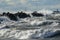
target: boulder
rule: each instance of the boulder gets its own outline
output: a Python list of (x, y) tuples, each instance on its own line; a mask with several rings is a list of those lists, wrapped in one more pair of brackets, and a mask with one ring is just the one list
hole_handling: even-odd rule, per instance
[(37, 17), (41, 17), (45, 16), (41, 13), (37, 13), (36, 11), (32, 13), (33, 16)]
[(23, 18), (30, 17), (30, 15), (22, 12), (17, 12), (19, 13), (14, 14), (20, 18)]

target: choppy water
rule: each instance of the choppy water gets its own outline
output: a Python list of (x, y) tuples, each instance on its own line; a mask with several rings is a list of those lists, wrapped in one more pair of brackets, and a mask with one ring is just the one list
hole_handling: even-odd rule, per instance
[[(46, 18), (42, 17), (35, 17), (22, 19), (19, 19), (19, 21), (12, 21), (10, 20), (6, 17), (0, 17), (1, 20), (0, 21), (1, 22), (0, 27), (0, 40), (59, 40), (60, 38), (60, 36), (56, 37), (57, 36), (49, 38), (48, 36), (52, 35), (56, 32), (54, 31), (60, 30), (60, 24), (58, 22), (60, 21), (56, 20), (46, 20)], [(10, 27), (11, 28), (6, 28), (6, 26)], [(1, 21), (2, 20), (4, 21)], [(45, 36), (45, 34), (46, 34), (46, 35)]]

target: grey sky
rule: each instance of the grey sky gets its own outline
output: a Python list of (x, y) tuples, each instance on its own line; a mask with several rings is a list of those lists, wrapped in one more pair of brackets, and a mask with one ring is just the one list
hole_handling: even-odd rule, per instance
[(23, 10), (28, 11), (26, 10), (33, 11), (43, 9), (60, 9), (60, 0), (0, 0), (0, 12), (7, 11), (13, 11), (11, 12), (15, 11), (14, 12)]

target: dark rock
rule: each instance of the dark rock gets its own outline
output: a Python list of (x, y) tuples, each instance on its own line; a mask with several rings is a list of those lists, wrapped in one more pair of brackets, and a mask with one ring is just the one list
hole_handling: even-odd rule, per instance
[(19, 12), (14, 15), (18, 16), (20, 18), (24, 18), (29, 17), (31, 16), (27, 14), (22, 12)]
[(31, 14), (36, 17), (40, 17), (45, 16), (41, 13), (37, 13), (36, 11)]
[(10, 19), (11, 20), (17, 21), (18, 20), (16, 16), (15, 15), (11, 13), (7, 13), (7, 15)]
[(6, 14), (4, 11), (3, 16), (7, 16), (10, 20), (17, 21), (18, 20), (16, 16), (14, 14), (7, 12)]
[(60, 11), (57, 9), (55, 12), (54, 10), (52, 14), (60, 14)]
[(5, 12), (4, 11), (2, 15), (5, 16), (8, 14)]

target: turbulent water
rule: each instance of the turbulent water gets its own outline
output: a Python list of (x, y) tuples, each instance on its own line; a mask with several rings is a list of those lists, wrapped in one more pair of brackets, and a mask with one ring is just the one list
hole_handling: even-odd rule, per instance
[(44, 17), (36, 17), (28, 18), (20, 19), (17, 21), (13, 21), (8, 18), (4, 16), (3, 16), (1, 17), (0, 18), (0, 40), (23, 40), (21, 39), (26, 40), (33, 40), (31, 39), (35, 40), (33, 39), (40, 40), (59, 40), (60, 38), (60, 36), (55, 37), (57, 36), (51, 37), (49, 37), (55, 34), (55, 32), (60, 30), (60, 26), (58, 22), (60, 21), (56, 20), (48, 20)]

